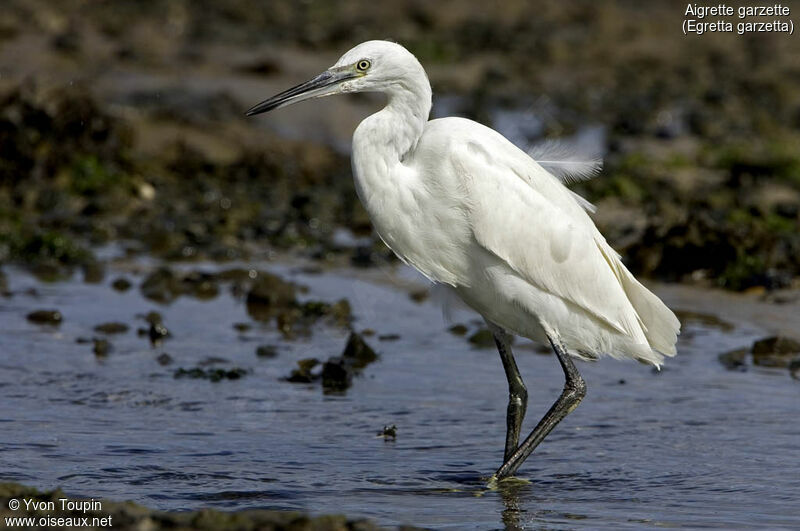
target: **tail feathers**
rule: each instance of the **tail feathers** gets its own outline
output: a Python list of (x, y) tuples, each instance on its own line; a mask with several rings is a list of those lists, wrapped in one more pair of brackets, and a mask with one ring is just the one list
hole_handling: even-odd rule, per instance
[(623, 289), (631, 302), (641, 321), (644, 329), (646, 338), (653, 349), (667, 356), (675, 356), (677, 337), (680, 332), (680, 322), (671, 310), (656, 296), (635, 279), (631, 273), (620, 263), (621, 274), (620, 278)]
[[(667, 356), (675, 356), (677, 337), (680, 332), (680, 322), (674, 314), (662, 301), (639, 282), (622, 263), (618, 254), (601, 238), (597, 243), (601, 251), (614, 272), (636, 313), (649, 345), (656, 353)], [(662, 356), (656, 356), (659, 360), (653, 361), (647, 356), (640, 356), (646, 360), (658, 365)]]

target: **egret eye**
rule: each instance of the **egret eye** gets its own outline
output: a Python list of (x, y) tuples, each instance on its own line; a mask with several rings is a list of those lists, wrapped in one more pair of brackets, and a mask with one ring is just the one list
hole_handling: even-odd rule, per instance
[(369, 60), (363, 59), (357, 63), (356, 67), (357, 71), (361, 72), (365, 72), (366, 71), (370, 68), (371, 64)]

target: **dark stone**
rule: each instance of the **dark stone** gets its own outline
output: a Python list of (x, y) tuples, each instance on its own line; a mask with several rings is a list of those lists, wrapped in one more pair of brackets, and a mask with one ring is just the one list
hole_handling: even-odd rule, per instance
[(360, 369), (377, 360), (378, 357), (374, 350), (365, 342), (361, 335), (355, 332), (351, 332), (344, 350), (341, 356), (346, 360), (350, 361), (353, 368)]
[(308, 358), (297, 361), (298, 367), (292, 371), (292, 373), (285, 379), (288, 381), (294, 383), (311, 383), (319, 376), (311, 371), (321, 362), (315, 358)]
[(178, 280), (175, 274), (169, 268), (161, 268), (151, 273), (145, 278), (140, 287), (140, 291), (145, 298), (158, 302), (167, 303), (175, 299), (179, 294), (179, 290), (177, 286)]
[(428, 299), (430, 295), (429, 289), (419, 289), (421, 290), (416, 290), (409, 293), (409, 297), (416, 303), (421, 303)]
[(132, 284), (127, 278), (123, 277), (118, 277), (113, 281), (111, 285), (113, 289), (117, 291), (124, 292), (131, 288)]
[(246, 300), (248, 305), (253, 304), (261, 305), (271, 307), (282, 307), (291, 306), (296, 304), (296, 288), (294, 284), (284, 281), (279, 277), (269, 273), (259, 272), (258, 276), (248, 292)]
[(170, 336), (170, 332), (163, 324), (159, 322), (160, 323), (151, 323), (148, 332), (148, 336), (153, 346), (157, 345), (164, 339)]
[(788, 368), (790, 372), (791, 377), (796, 380), (800, 380), (800, 356), (790, 362)]
[(100, 338), (93, 338), (93, 351), (96, 356), (105, 356), (111, 352), (112, 348), (112, 344), (108, 340)]
[(396, 425), (390, 425), (392, 426), (385, 425), (382, 430), (378, 432), (378, 436), (382, 436), (386, 440), (395, 440), (397, 435), (397, 429)]
[(465, 325), (461, 324), (457, 324), (450, 327), (449, 330), (452, 334), (459, 336), (465, 336), (468, 331), (467, 327)]
[(173, 374), (174, 378), (178, 379), (183, 378), (206, 379), (212, 382), (218, 382), (224, 380), (237, 380), (248, 373), (245, 369), (237, 368), (229, 369), (217, 368), (213, 368), (205, 370), (199, 367), (190, 369), (178, 368)]
[(108, 334), (118, 334), (127, 332), (129, 329), (128, 325), (120, 322), (106, 322), (93, 327), (96, 332)]
[(273, 358), (277, 357), (278, 353), (277, 352), (277, 348), (273, 345), (259, 345), (256, 350), (256, 355), (261, 358)]
[(719, 362), (725, 366), (728, 370), (746, 370), (746, 360), (749, 353), (748, 349), (739, 349), (720, 354), (718, 357)]
[(491, 331), (485, 328), (482, 328), (471, 335), (468, 340), (472, 344), (478, 348), (489, 348), (495, 346), (494, 336)]
[(322, 371), (322, 382), (323, 388), (327, 391), (344, 391), (351, 385), (352, 379), (352, 372), (345, 360), (341, 357), (333, 357), (324, 363)]
[(167, 353), (161, 353), (156, 359), (156, 360), (160, 365), (164, 366), (169, 365), (173, 363), (173, 358)]
[(38, 324), (58, 325), (62, 322), (63, 318), (62, 314), (57, 310), (38, 310), (32, 312), (27, 315), (27, 319), (31, 322)]
[(252, 325), (248, 323), (234, 323), (233, 328), (237, 331), (241, 333), (248, 331), (252, 328)]
[(105, 276), (105, 268), (102, 263), (94, 260), (92, 260), (82, 265), (82, 267), (84, 278), (84, 282), (94, 284), (102, 282)]
[(768, 367), (788, 367), (790, 363), (796, 356), (800, 355), (800, 342), (794, 339), (783, 336), (773, 336), (755, 342), (752, 347), (753, 363), (756, 365)]

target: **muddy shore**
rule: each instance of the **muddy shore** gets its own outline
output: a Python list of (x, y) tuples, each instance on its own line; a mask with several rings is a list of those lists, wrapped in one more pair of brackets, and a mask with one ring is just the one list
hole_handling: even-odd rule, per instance
[[(134, 503), (75, 498), (59, 490), (44, 492), (15, 483), (0, 483), (0, 519), (18, 518), (27, 523), (7, 526), (11, 528), (63, 529), (65, 525), (71, 529), (88, 529), (109, 528), (127, 530), (160, 530), (164, 529), (183, 530), (232, 530), (307, 531), (376, 531), (389, 528), (381, 527), (366, 519), (350, 520), (341, 515), (309, 516), (299, 512), (252, 510), (232, 513), (213, 510), (178, 512), (155, 511)], [(420, 528), (401, 526), (390, 529), (413, 531)], [(19, 502), (22, 509), (10, 510), (9, 503)], [(71, 504), (62, 506), (62, 500)]]

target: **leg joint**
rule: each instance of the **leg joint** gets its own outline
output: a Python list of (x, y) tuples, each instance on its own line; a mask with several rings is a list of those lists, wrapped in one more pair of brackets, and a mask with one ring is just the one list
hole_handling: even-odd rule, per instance
[(516, 399), (523, 403), (526, 403), (528, 398), (528, 393), (526, 387), (522, 382), (521, 379), (518, 383), (510, 385), (509, 393), (511, 399)]
[(579, 375), (576, 377), (568, 380), (565, 384), (564, 392), (579, 401), (583, 399), (586, 395), (587, 387), (585, 382), (583, 378)]

